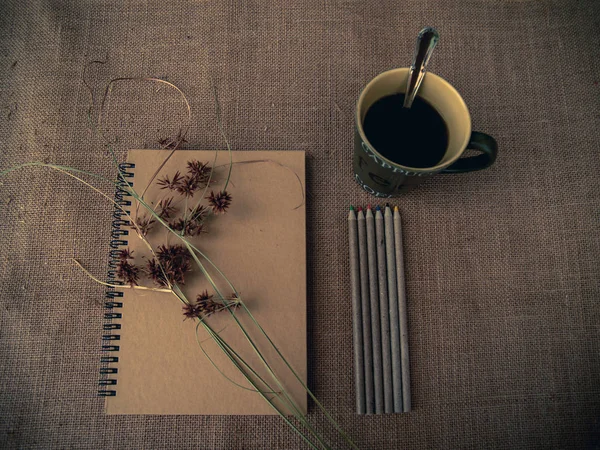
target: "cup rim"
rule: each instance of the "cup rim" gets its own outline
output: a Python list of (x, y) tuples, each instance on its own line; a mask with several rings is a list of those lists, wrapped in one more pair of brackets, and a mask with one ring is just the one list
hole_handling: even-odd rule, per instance
[(405, 72), (408, 76), (409, 68), (396, 68), (380, 73), (375, 77), (363, 88), (356, 104), (355, 117), (355, 124), (361, 138), (370, 148), (380, 158), (392, 167), (396, 167), (406, 172), (425, 173), (433, 173), (438, 172), (449, 166), (455, 162), (461, 157), (469, 142), (472, 129), (471, 116), (468, 108), (464, 100), (457, 90), (447, 81), (443, 78), (431, 72), (427, 72), (423, 81), (424, 83), (427, 78), (434, 80), (441, 84), (455, 95), (467, 114), (467, 124), (468, 128), (464, 142), (461, 146), (462, 148), (453, 158), (443, 163), (430, 167), (421, 168), (402, 165), (390, 160), (382, 155), (367, 138), (364, 132), (360, 118), (361, 106), (367, 91), (382, 78), (396, 71), (400, 76)]

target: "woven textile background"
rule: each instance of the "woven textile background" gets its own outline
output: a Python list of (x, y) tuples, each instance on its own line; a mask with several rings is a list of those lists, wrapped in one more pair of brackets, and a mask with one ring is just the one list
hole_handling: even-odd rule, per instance
[[(216, 86), (226, 132), (235, 150), (307, 150), (309, 381), (315, 393), (363, 449), (434, 448), (598, 448), (600, 444), (600, 176), (600, 5), (597, 0), (533, 1), (468, 0), (324, 1), (70, 1), (2, 1), (0, 14), (0, 169), (33, 160), (43, 160), (116, 176), (101, 141), (88, 125), (89, 96), (81, 77), (88, 61), (106, 61), (89, 67), (85, 77), (97, 99), (108, 79), (125, 76), (156, 76), (174, 82), (189, 98), (194, 116), (184, 148), (210, 149), (225, 148), (216, 126), (212, 84)], [(70, 260), (75, 256), (100, 277), (106, 270), (112, 205), (76, 182), (49, 170), (25, 169), (0, 180), (0, 448), (118, 448), (303, 449), (302, 441), (276, 417), (148, 416), (106, 417), (102, 400), (96, 397), (104, 290), (80, 272)], [(456, 86), (471, 110), (474, 128), (496, 137), (501, 152), (494, 168), (473, 174), (438, 176), (396, 201), (403, 212), (414, 412), (404, 415), (359, 417), (354, 414), (352, 337), (346, 219), (348, 205), (374, 201), (353, 182), (351, 166), (353, 109), (361, 88), (380, 71), (410, 64), (416, 33), (427, 24), (438, 28), (442, 39), (429, 68)], [(159, 139), (175, 135), (186, 114), (179, 97), (169, 88), (140, 83), (116, 84), (102, 124), (123, 159), (126, 148), (157, 148)], [(312, 406), (309, 420), (322, 429), (326, 421)], [(343, 446), (331, 431), (326, 431), (335, 446)], [(202, 388), (191, 373), (190, 388)]]

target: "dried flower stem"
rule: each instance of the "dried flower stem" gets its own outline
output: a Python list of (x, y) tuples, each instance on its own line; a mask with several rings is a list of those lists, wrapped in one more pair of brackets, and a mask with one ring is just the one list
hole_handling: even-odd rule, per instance
[[(279, 415), (313, 450), (319, 448), (307, 438), (287, 417), (284, 411), (274, 403), (272, 398), (267, 397), (265, 392), (259, 389), (256, 382), (252, 378), (246, 371), (240, 362), (245, 366), (263, 382), (267, 386), (269, 386), (238, 354), (233, 351), (219, 335), (215, 333), (209, 325), (204, 321), (200, 321), (197, 326), (202, 324), (209, 334), (238, 370), (256, 391)], [(324, 448), (328, 448), (314, 429), (302, 414), (298, 415), (294, 414), (311, 433), (316, 436), (318, 440)]]
[[(160, 78), (148, 77), (120, 77), (112, 79), (107, 83), (101, 102), (96, 125), (92, 120), (92, 109), (96, 103), (92, 89), (86, 80), (86, 75), (88, 67), (92, 64), (105, 64), (106, 61), (95, 60), (89, 62), (84, 68), (82, 78), (84, 84), (88, 91), (90, 98), (90, 102), (87, 114), (90, 127), (92, 127), (104, 141), (109, 150), (113, 160), (114, 165), (118, 168), (118, 162), (114, 150), (109, 141), (101, 129), (102, 119), (107, 98), (112, 88), (113, 84), (129, 81), (134, 82), (139, 81), (163, 84), (175, 90), (181, 97), (186, 106), (187, 118), (185, 125), (180, 130), (177, 137), (172, 143), (172, 150), (159, 166), (142, 192), (141, 197), (143, 197), (160, 171), (185, 139), (190, 127), (192, 118), (191, 107), (187, 98), (183, 91), (174, 84)], [(136, 217), (139, 210), (139, 203), (136, 208)]]
[(228, 139), (224, 131), (221, 115), (220, 103), (218, 100), (218, 95), (216, 85), (212, 82), (213, 94), (215, 102), (215, 110), (216, 118), (219, 130), (222, 137), (226, 144), (229, 154), (230, 158), (228, 174), (223, 188), (224, 192), (227, 189), (231, 176), (233, 164), (231, 147)]
[[(304, 187), (302, 182), (298, 174), (290, 167), (277, 161), (269, 159), (258, 159), (254, 160), (238, 161), (230, 163), (236, 165), (247, 165), (261, 163), (268, 163), (276, 165), (288, 170), (293, 174), (298, 182), (300, 188), (301, 198), (301, 202), (292, 209), (295, 210), (301, 207), (305, 202), (305, 198)], [(229, 164), (221, 164), (223, 165), (216, 166), (215, 169), (222, 167), (229, 166)]]
[[(359, 449), (343, 430), (322, 404), (311, 391), (303, 380), (283, 355), (279, 349), (270, 338), (264, 329), (255, 318), (251, 312), (247, 307), (239, 295), (238, 294), (240, 305), (251, 319), (253, 323), (274, 349), (278, 355), (294, 376), (313, 400), (329, 421), (353, 449)], [(191, 244), (188, 246), (196, 253), (206, 260), (217, 272), (229, 286), (237, 295), (237, 291), (226, 275), (202, 252), (197, 248)], [(215, 290), (218, 291), (214, 282), (202, 264), (197, 258), (194, 258), (201, 269)], [(237, 322), (241, 329), (243, 327)]]
[[(225, 340), (208, 325), (204, 318), (197, 317), (198, 321), (196, 328), (196, 338), (199, 344), (198, 337), (198, 328), (202, 324), (212, 340), (215, 340), (220, 347), (226, 347), (221, 349), (227, 353), (228, 357), (234, 356), (238, 361), (249, 369), (266, 387), (270, 389), (270, 387), (266, 381), (257, 373), (251, 367), (242, 357), (233, 350)], [(181, 303), (185, 305), (190, 304), (185, 295), (178, 286), (175, 286), (173, 290), (171, 291)], [(260, 392), (276, 394), (276, 391), (262, 391)], [(230, 304), (226, 304), (223, 309), (229, 308)], [(239, 302), (231, 302), (235, 304)], [(218, 369), (221, 373), (223, 372), (219, 369)], [(246, 387), (245, 389), (250, 389)]]
[[(254, 388), (259, 395), (275, 410), (285, 423), (289, 426), (313, 449), (318, 450), (318, 447), (306, 437), (306, 436), (296, 425), (291, 422), (285, 414), (285, 412), (274, 403), (271, 398), (267, 397), (265, 393), (259, 389), (256, 383), (236, 360), (234, 356), (229, 352), (225, 346), (221, 344), (222, 338), (211, 330), (211, 335), (217, 344), (228, 357), (233, 364), (238, 370)], [(302, 418), (302, 416), (297, 416), (298, 420)], [(323, 443), (324, 448), (329, 448)], [(307, 425), (303, 423), (303, 425)]]
[[(142, 192), (140, 197), (143, 197), (160, 171), (172, 156), (186, 136), (190, 126), (192, 117), (191, 112), (191, 107), (185, 94), (175, 85), (165, 80), (151, 77), (121, 77), (110, 80), (105, 89), (104, 95), (101, 102), (96, 130), (108, 144), (108, 140), (102, 132), (101, 127), (101, 120), (107, 98), (113, 84), (118, 82), (129, 81), (140, 81), (158, 83), (164, 84), (176, 90), (180, 95), (185, 104), (187, 112), (187, 122), (184, 128), (183, 127), (178, 136), (178, 141), (167, 157), (165, 159), (159, 166)], [(115, 164), (118, 165), (113, 151), (111, 151)], [(139, 204), (135, 212), (137, 213), (139, 209)]]
[[(67, 167), (43, 163), (33, 163), (32, 165), (39, 165), (49, 167), (65, 174), (79, 181), (104, 197), (114, 204), (117, 208), (121, 210), (135, 227), (138, 235), (153, 255), (155, 258), (156, 255), (154, 250), (135, 220), (131, 216), (127, 210), (126, 210), (113, 199), (97, 188), (79, 177), (70, 173), (70, 171), (87, 174), (102, 179), (111, 183), (118, 187), (118, 183), (92, 173)], [(146, 206), (153, 215), (156, 214), (147, 204)], [(166, 279), (167, 278), (163, 268), (160, 266)]]
[[(266, 369), (269, 375), (277, 385), (283, 395), (283, 399), (293, 413), (326, 448), (325, 442), (321, 442), (321, 438), (315, 430), (311, 431), (311, 426), (308, 422), (296, 403), (289, 395), (279, 379), (270, 365), (259, 350), (256, 345), (230, 307), (228, 307), (231, 316), (234, 320), (247, 341)], [(209, 281), (218, 295), (223, 296), (219, 290), (211, 276), (198, 258), (190, 245), (185, 238), (182, 240), (189, 250), (204, 275)], [(229, 283), (240, 300), (240, 304), (247, 310), (241, 300), (241, 298), (231, 283)], [(288, 363), (288, 367), (292, 368)]]
[[(196, 340), (200, 348), (211, 364), (219, 373), (232, 383), (242, 389), (247, 390), (254, 392), (258, 392), (257, 389), (249, 388), (240, 384), (236, 382), (226, 375), (212, 359), (204, 348), (202, 344), (203, 341), (200, 341), (198, 334), (198, 329), (201, 324), (204, 320), (203, 318), (198, 318), (198, 322), (196, 326), (195, 334)], [(268, 394), (273, 394), (277, 395), (279, 393), (272, 391), (263, 391), (263, 393)], [(211, 333), (209, 333), (209, 339), (215, 339)], [(214, 336), (219, 336), (219, 332), (213, 332)]]

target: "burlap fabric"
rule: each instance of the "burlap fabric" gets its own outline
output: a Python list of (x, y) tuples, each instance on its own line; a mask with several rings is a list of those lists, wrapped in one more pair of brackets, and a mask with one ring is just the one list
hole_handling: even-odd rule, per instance
[[(97, 2), (4, 1), (0, 7), (0, 168), (39, 159), (115, 176), (99, 136), (88, 128), (88, 95), (82, 80), (83, 68), (93, 59), (107, 62), (89, 67), (87, 78), (97, 97), (108, 80), (118, 76), (158, 76), (177, 84), (188, 96), (194, 113), (186, 148), (212, 149), (225, 147), (216, 127), (211, 78), (217, 88), (225, 129), (235, 150), (307, 150), (309, 381), (316, 394), (362, 448), (595, 448), (599, 445), (600, 383), (598, 296), (600, 292), (599, 178), (600, 8), (597, 1), (334, 1), (324, 2), (121, 1)], [(70, 261), (75, 255), (99, 276), (106, 270), (111, 204), (76, 182), (50, 170), (26, 169), (0, 180), (1, 227), (0, 244), (0, 448), (117, 448), (296, 449), (304, 445), (277, 417), (105, 416), (97, 391), (103, 288), (86, 278)], [(474, 128), (496, 136), (501, 151), (497, 163), (491, 170), (459, 176), (439, 176), (398, 200), (404, 219), (414, 412), (407, 415), (359, 417), (354, 414), (350, 293), (345, 219), (348, 205), (374, 201), (352, 181), (351, 166), (353, 108), (361, 87), (380, 71), (409, 63), (416, 34), (423, 25), (437, 26), (442, 38), (430, 69), (450, 81), (463, 95), (472, 113)], [(176, 134), (185, 112), (178, 97), (166, 87), (127, 83), (116, 85), (104, 123), (121, 159), (127, 147), (157, 148), (159, 139)], [(311, 408), (310, 418), (338, 447), (343, 445), (325, 425), (323, 416)], [(190, 373), (190, 385), (202, 387)]]

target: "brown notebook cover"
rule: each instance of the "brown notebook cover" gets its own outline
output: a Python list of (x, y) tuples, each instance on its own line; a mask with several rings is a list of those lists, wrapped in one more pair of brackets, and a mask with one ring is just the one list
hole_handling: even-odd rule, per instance
[[(207, 234), (192, 238), (193, 243), (218, 266), (240, 293), (247, 306), (301, 378), (306, 382), (306, 271), (304, 186), (305, 176), (305, 153), (296, 151), (234, 151), (232, 155), (234, 164), (229, 189), (234, 201), (225, 215), (209, 217)], [(276, 414), (260, 395), (235, 385), (220, 374), (203, 353), (196, 340), (194, 320), (184, 320), (181, 303), (172, 294), (124, 289), (122, 318), (114, 321), (122, 326), (112, 333), (120, 335), (117, 363), (108, 366), (118, 368), (114, 397), (106, 397), (106, 414)], [(303, 412), (306, 412), (307, 394), (243, 310), (238, 310), (237, 314)], [(223, 311), (207, 319), (211, 326), (271, 384), (275, 384), (227, 311)], [(179, 150), (173, 155), (160, 173), (172, 175), (178, 170), (185, 174), (186, 162), (191, 159), (213, 163), (217, 154), (214, 177), (219, 181), (211, 188), (220, 190), (227, 175), (229, 152)], [(134, 150), (129, 152), (128, 162), (134, 163), (133, 185), (139, 195), (169, 152), (162, 150)], [(221, 370), (236, 383), (251, 387), (201, 327), (198, 337), (207, 353)], [(196, 267), (187, 276), (183, 291), (192, 299), (205, 288), (211, 291), (210, 284)], [(150, 253), (132, 229), (126, 238), (138, 264), (144, 264)], [(178, 243), (178, 239), (163, 230), (156, 229), (148, 236), (153, 245)], [(143, 197), (148, 201), (157, 202), (164, 194), (155, 183)], [(232, 292), (206, 261), (206, 266), (225, 296)], [(197, 201), (202, 192), (197, 192), (193, 200)], [(135, 204), (129, 208), (135, 213)]]

